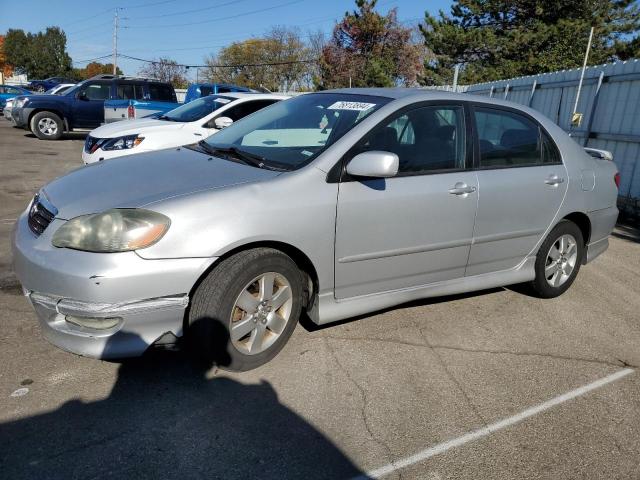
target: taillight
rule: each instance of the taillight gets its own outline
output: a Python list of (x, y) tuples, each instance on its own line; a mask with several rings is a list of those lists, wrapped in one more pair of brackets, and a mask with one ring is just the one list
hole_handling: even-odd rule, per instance
[(620, 185), (620, 173), (616, 173), (614, 176), (614, 182), (617, 188), (619, 189)]
[(127, 111), (128, 120), (129, 119), (134, 119), (135, 117), (135, 108), (133, 105), (129, 105)]

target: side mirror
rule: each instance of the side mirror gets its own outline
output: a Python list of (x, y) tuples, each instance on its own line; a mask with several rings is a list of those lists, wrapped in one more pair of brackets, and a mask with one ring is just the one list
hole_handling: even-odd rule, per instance
[(76, 97), (80, 100), (88, 100), (87, 96), (86, 91), (82, 91), (78, 93), (78, 97)]
[(225, 128), (229, 126), (234, 122), (231, 118), (222, 116), (224, 117), (219, 117), (215, 119), (214, 124), (216, 129), (221, 129)]
[(384, 178), (394, 177), (398, 173), (399, 163), (399, 157), (394, 153), (383, 151), (368, 151), (356, 155), (347, 165), (346, 170), (348, 174), (357, 177)]

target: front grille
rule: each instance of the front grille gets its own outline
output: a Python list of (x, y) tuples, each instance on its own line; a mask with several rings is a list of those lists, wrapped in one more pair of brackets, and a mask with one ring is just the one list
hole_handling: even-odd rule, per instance
[(92, 137), (88, 135), (86, 138), (84, 148), (85, 152), (89, 153), (93, 153), (92, 149), (100, 139)]
[(33, 200), (28, 216), (28, 224), (32, 232), (38, 236), (42, 234), (47, 227), (55, 217), (57, 210), (43, 198), (42, 199), (38, 193)]

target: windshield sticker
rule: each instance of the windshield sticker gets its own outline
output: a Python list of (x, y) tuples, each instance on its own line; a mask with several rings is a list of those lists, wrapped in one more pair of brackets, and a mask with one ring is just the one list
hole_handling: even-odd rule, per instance
[(326, 108), (329, 110), (344, 110), (361, 111), (365, 111), (377, 105), (373, 103), (355, 102), (343, 101), (339, 101)]
[(230, 100), (226, 98), (215, 98), (214, 100), (215, 102), (225, 104), (230, 102)]
[(301, 154), (306, 155), (304, 156), (309, 156), (313, 155), (313, 153), (307, 150), (303, 150), (302, 152), (301, 150)]

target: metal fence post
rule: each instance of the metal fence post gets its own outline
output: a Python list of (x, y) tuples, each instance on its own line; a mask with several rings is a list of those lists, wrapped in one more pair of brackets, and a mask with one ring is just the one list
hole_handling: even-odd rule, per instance
[(583, 143), (583, 146), (588, 146), (588, 142), (591, 132), (600, 92), (601, 86), (603, 82), (605, 72), (601, 71), (598, 78), (598, 81), (594, 95), (589, 116), (589, 120), (587, 126)]
[(503, 99), (506, 100), (507, 98), (510, 86), (508, 83), (505, 88), (504, 95)]
[(494, 86), (492, 85), (490, 89), (489, 98), (492, 98), (494, 93)]
[(530, 107), (531, 106), (535, 91), (537, 87), (537, 80), (534, 80), (531, 90), (527, 105), (528, 106)]

